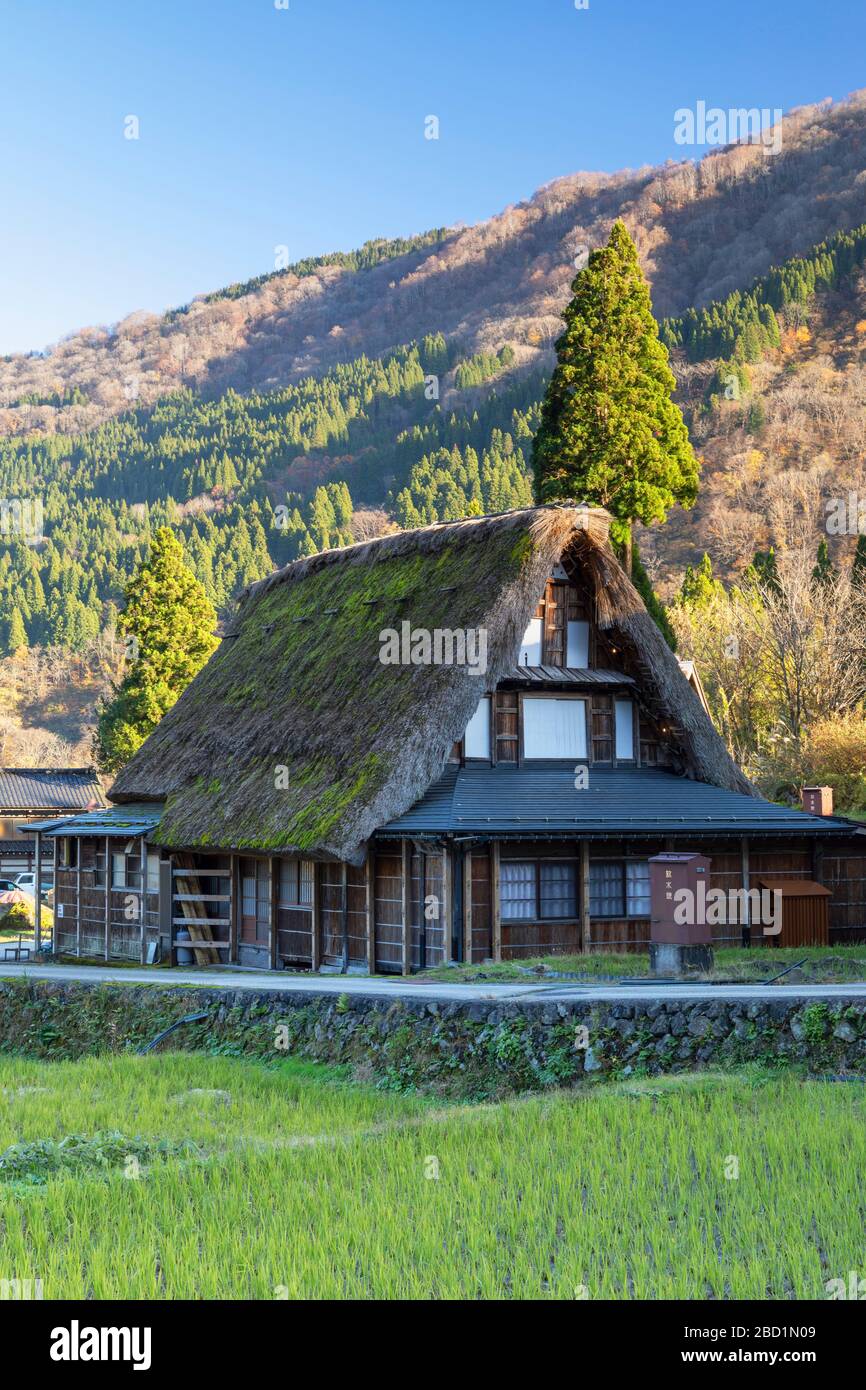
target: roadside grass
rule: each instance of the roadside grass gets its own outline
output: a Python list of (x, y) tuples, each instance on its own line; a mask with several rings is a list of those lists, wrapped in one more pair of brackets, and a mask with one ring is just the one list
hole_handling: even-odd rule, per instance
[[(760, 982), (802, 962), (802, 974), (794, 976), (799, 982), (822, 983), (866, 981), (866, 944), (849, 946), (722, 948), (715, 950), (715, 970), (697, 979)], [(530, 981), (560, 975), (598, 981), (649, 976), (649, 955), (595, 952), (582, 955), (549, 955), (509, 961), (437, 967), (412, 978), (453, 983)]]
[[(0, 1180), (0, 1278), (40, 1278), (45, 1298), (258, 1298), (496, 1299), (823, 1298), (826, 1282), (862, 1268), (866, 1194), (860, 1177), (866, 1157), (865, 1088), (752, 1070), (630, 1080), (489, 1105), (446, 1107), (349, 1083), (343, 1070), (287, 1061), (271, 1065), (169, 1052), (151, 1057), (102, 1057), (58, 1064), (0, 1057), (0, 1153), (11, 1143), (107, 1132), (168, 1146), (159, 1163), (141, 1165), (136, 1178), (102, 1165), (30, 1184)], [(171, 1151), (190, 1140), (196, 1153)]]

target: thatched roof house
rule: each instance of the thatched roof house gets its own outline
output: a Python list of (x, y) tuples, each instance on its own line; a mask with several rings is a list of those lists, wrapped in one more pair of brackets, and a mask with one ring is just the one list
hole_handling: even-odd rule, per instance
[[(804, 814), (760, 799), (731, 759), (710, 720), (695, 672), (684, 672), (613, 554), (604, 510), (552, 505), (433, 526), (302, 559), (250, 588), (241, 598), (233, 625), (218, 650), (114, 783), (112, 812), (44, 824), (44, 833), (58, 838), (58, 939), (67, 950), (142, 958), (159, 948), (179, 963), (192, 948), (198, 963), (407, 971), (447, 960), (523, 957), (584, 948), (640, 949), (650, 938), (651, 867), (662, 852), (698, 850), (711, 860), (710, 878), (721, 887), (748, 887), (758, 873), (838, 883), (829, 916), (807, 929), (824, 941), (830, 920), (846, 941), (866, 926), (849, 890), (855, 829), (830, 815)], [(127, 907), (141, 894), (141, 919), (130, 927)], [(741, 928), (721, 928), (719, 939), (741, 939)]]
[[(156, 838), (165, 847), (223, 846), (292, 853), (317, 852), (360, 864), (366, 842), (377, 829), (409, 809), (444, 770), (453, 744), (461, 738), (482, 694), (516, 666), (520, 643), (549, 576), (560, 562), (592, 580), (599, 626), (631, 653), (645, 673), (644, 694), (661, 720), (674, 727), (684, 775), (747, 794), (755, 794), (727, 751), (609, 545), (607, 514), (599, 509), (554, 506), (435, 525), (297, 561), (245, 591), (230, 635), (112, 786), (113, 801), (161, 800), (167, 803)], [(413, 630), (486, 632), (486, 672), (482, 677), (468, 665), (382, 664), (382, 632), (408, 622)]]

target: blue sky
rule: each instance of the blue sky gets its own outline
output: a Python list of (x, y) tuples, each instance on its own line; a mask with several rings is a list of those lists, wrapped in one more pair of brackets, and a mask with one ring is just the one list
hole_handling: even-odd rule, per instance
[[(288, 0), (288, 10), (265, 0), (0, 0), (0, 147), (4, 150), (0, 223), (0, 352), (41, 348), (83, 325), (113, 322), (135, 309), (162, 310), (208, 290), (273, 268), (275, 246), (287, 245), (292, 259), (460, 221), (472, 223), (530, 195), (542, 183), (579, 169), (613, 169), (684, 157), (674, 138), (674, 110), (705, 100), (710, 106), (784, 108), (844, 95), (866, 83), (866, 6), (847, 0), (721, 0), (713, 6), (682, 0), (590, 0), (589, 10), (576, 10), (574, 0)], [(439, 116), (440, 140), (424, 140), (424, 119)], [(139, 117), (139, 140), (124, 139), (124, 118)]]

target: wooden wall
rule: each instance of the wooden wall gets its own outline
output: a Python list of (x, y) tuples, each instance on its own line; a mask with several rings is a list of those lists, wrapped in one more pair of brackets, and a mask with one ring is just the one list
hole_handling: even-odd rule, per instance
[(829, 912), (830, 926), (830, 943), (840, 945), (866, 941), (866, 849), (855, 841), (849, 850), (829, 848), (823, 853), (821, 865), (821, 880), (831, 892)]
[(446, 959), (446, 933), (449, 909), (443, 897), (444, 880), (442, 852), (420, 854), (416, 849), (410, 856), (410, 919), (409, 964), (412, 971), (441, 965)]
[(401, 973), (403, 968), (403, 900), (402, 855), (400, 844), (383, 846), (381, 850), (376, 850), (374, 866), (374, 968), (378, 973)]
[(465, 857), (466, 873), (464, 893), (464, 912), (467, 904), (469, 910), (464, 922), (464, 959), (476, 963), (489, 959), (493, 952), (493, 915), (491, 859), (487, 848), (467, 853)]
[[(279, 859), (255, 855), (269, 881), (268, 920), (261, 940), (245, 940), (240, 930), (239, 856), (213, 852), (187, 856), (185, 870), (173, 863), (174, 898), (163, 910), (164, 952), (169, 952), (168, 922), (175, 934), (187, 911), (178, 899), (178, 876), (190, 876), (217, 950), (211, 959), (266, 968), (316, 969), (322, 964), (339, 970), (344, 961), (344, 922), (350, 968), (400, 974), (440, 965), (452, 956), (452, 927), (461, 931), (462, 959), (473, 962), (591, 951), (646, 952), (650, 938), (649, 918), (590, 918), (584, 944), (581, 917), (542, 923), (502, 921), (495, 868), (500, 858), (563, 857), (563, 847), (551, 842), (521, 845), (475, 845), (454, 861), (440, 849), (395, 841), (375, 845), (368, 865), (357, 867), (325, 862), (316, 865), (311, 906), (279, 906)], [(91, 837), (78, 840), (78, 866), (56, 868), (55, 940), (58, 951), (85, 957), (138, 960), (160, 933), (160, 898), (145, 892), (142, 922), (139, 893), (111, 887), (111, 853), (122, 851), (128, 841), (112, 838)], [(754, 840), (748, 846), (749, 883), (755, 889), (762, 877), (821, 880), (830, 890), (830, 945), (866, 940), (866, 852), (861, 841), (852, 839), (851, 846), (822, 848), (807, 841), (776, 844)], [(710, 888), (743, 888), (743, 845), (731, 837), (703, 847), (711, 860)], [(648, 856), (678, 844), (606, 841), (589, 847), (589, 862)], [(452, 924), (453, 865), (462, 862), (463, 922)], [(715, 928), (715, 945), (740, 945), (741, 924)], [(758, 928), (752, 936), (754, 946), (787, 944), (778, 938), (765, 938)], [(574, 861), (581, 881), (580, 844), (573, 842)], [(127, 862), (134, 870), (138, 858), (133, 854)]]
[(365, 966), (367, 957), (367, 917), (365, 869), (337, 863), (324, 863), (319, 866), (319, 884), (321, 963), (334, 966), (342, 965), (347, 944), (349, 965)]
[(160, 937), (159, 894), (146, 892), (146, 862), (142, 866), (139, 841), (136, 837), (136, 853), (125, 856), (129, 872), (142, 872), (142, 889), (111, 887), (112, 854), (123, 852), (130, 838), (109, 838), (107, 850), (105, 837), (77, 837), (78, 864), (74, 867), (57, 867), (55, 872), (54, 935), (55, 951), (80, 957), (123, 959), (139, 962), (145, 960), (148, 946)]

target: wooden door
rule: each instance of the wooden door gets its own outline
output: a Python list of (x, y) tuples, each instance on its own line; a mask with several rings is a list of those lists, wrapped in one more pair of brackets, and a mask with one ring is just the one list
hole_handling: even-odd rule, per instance
[(240, 921), (241, 927), (240, 938), (242, 944), (267, 947), (269, 940), (270, 918), (270, 885), (269, 862), (245, 857), (240, 863), (241, 911)]

